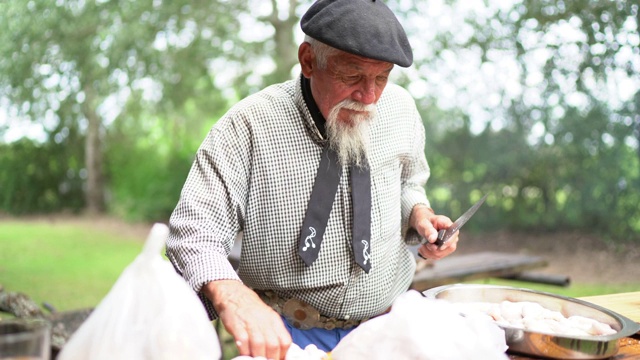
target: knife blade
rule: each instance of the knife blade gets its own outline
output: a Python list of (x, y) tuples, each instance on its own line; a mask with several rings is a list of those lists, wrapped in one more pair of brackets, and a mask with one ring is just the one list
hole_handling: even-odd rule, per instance
[(440, 230), (438, 233), (437, 239), (434, 244), (440, 247), (449, 240), (449, 238), (465, 224), (475, 213), (485, 201), (488, 195), (486, 193), (483, 197), (472, 206), (452, 224), (449, 228)]

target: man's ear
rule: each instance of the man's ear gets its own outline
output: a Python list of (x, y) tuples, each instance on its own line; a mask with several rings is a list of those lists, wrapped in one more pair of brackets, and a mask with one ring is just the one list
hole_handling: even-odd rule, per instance
[(298, 53), (298, 57), (301, 68), (302, 73), (306, 78), (310, 78), (313, 72), (315, 64), (315, 56), (312, 49), (310, 44), (307, 42), (303, 42), (299, 47)]

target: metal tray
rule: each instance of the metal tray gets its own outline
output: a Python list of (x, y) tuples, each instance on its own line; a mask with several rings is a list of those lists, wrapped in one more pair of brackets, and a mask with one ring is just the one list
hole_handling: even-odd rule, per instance
[(567, 336), (534, 332), (505, 326), (501, 326), (505, 331), (506, 341), (510, 352), (559, 359), (604, 359), (614, 355), (619, 351), (618, 339), (632, 335), (640, 330), (640, 325), (629, 319), (615, 312), (591, 303), (577, 299), (529, 289), (492, 285), (454, 284), (442, 286), (430, 289), (423, 292), (426, 297), (436, 299), (445, 299), (452, 302), (491, 302), (498, 303), (506, 300), (514, 302), (525, 301), (535, 302), (550, 310), (558, 311), (565, 316), (578, 315), (594, 319), (607, 324), (617, 331), (615, 334), (604, 336)]

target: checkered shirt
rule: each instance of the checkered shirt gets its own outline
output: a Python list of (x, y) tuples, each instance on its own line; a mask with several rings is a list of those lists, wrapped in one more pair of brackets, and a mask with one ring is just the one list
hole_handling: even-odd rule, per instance
[[(371, 270), (367, 275), (354, 261), (351, 244), (353, 218), (348, 167), (344, 167), (318, 257), (309, 268), (298, 255), (298, 241), (320, 160), (323, 142), (303, 98), (300, 79), (271, 86), (237, 103), (213, 127), (199, 149), (170, 222), (171, 233), (167, 243), (167, 254), (176, 269), (199, 295), (212, 319), (217, 316), (210, 301), (200, 293), (201, 287), (212, 280), (237, 279), (253, 289), (274, 291), (281, 297), (295, 297), (308, 303), (325, 316), (357, 320), (380, 314), (390, 306), (395, 298), (410, 287), (415, 268), (415, 260), (406, 246), (420, 242), (419, 234), (407, 226), (412, 207), (419, 203), (429, 205), (424, 188), (430, 173), (424, 153), (424, 129), (413, 98), (398, 85), (388, 84), (377, 104), (378, 114), (371, 127), (371, 148), (368, 156), (371, 172), (372, 199), (371, 228)], [(239, 269), (235, 271), (227, 259), (237, 234), (243, 231)]]

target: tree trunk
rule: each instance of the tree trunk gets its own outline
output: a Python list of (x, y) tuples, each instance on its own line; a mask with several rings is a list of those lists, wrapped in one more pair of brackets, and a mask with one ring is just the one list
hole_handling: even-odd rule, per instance
[(105, 208), (105, 203), (103, 173), (103, 162), (102, 143), (100, 134), (101, 126), (101, 120), (96, 111), (95, 104), (95, 95), (93, 91), (90, 87), (85, 87), (84, 91), (86, 96), (83, 106), (83, 112), (88, 122), (85, 143), (85, 166), (87, 173), (85, 198), (86, 202), (86, 211), (90, 214), (96, 214), (104, 212)]
[(294, 36), (294, 27), (299, 21), (295, 11), (298, 4), (298, 0), (289, 0), (289, 10), (286, 19), (278, 19), (278, 1), (272, 0), (272, 14), (265, 19), (274, 27), (275, 33), (274, 39), (275, 41), (275, 50), (276, 54), (273, 58), (276, 64), (276, 69), (268, 80), (271, 82), (280, 82), (285, 81), (291, 78), (291, 70), (297, 63), (297, 48)]

